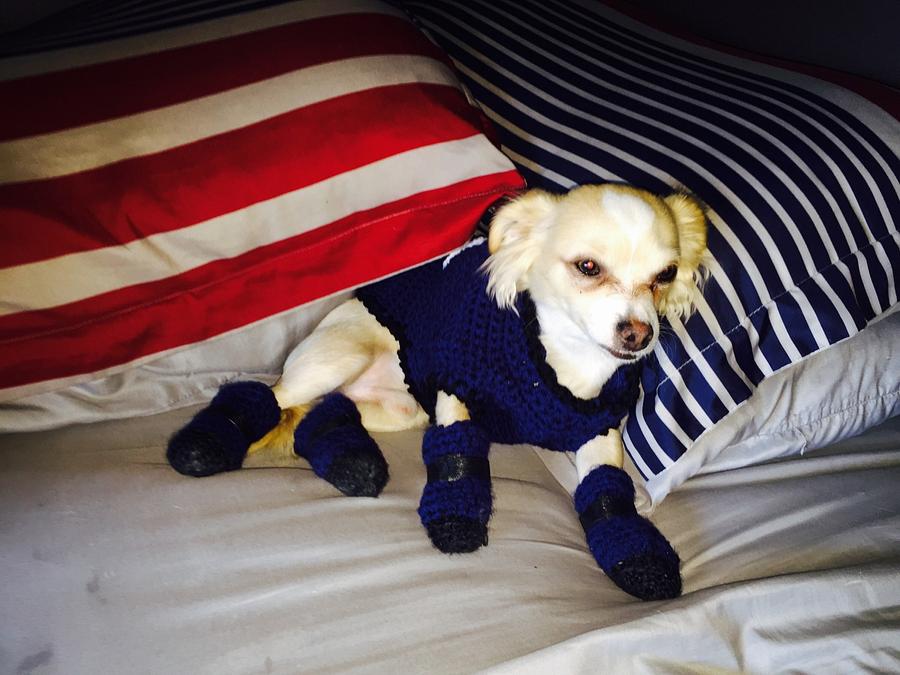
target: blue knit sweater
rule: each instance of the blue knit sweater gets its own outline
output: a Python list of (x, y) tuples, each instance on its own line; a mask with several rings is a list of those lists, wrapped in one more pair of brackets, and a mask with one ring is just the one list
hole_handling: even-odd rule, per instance
[(489, 255), (485, 242), (463, 250), (448, 261), (436, 261), (360, 289), (356, 295), (373, 315), (393, 334), (400, 344), (400, 360), (410, 392), (433, 419), (438, 389), (456, 396), (467, 405), (473, 421), (486, 431), (491, 441), (510, 444), (527, 443), (554, 450), (573, 451), (596, 436), (618, 425), (638, 395), (638, 368), (634, 365), (619, 367), (595, 399), (581, 400), (559, 384), (541, 343), (534, 305), (527, 293), (520, 293), (516, 302), (518, 313), (500, 309), (486, 292), (487, 275), (479, 269)]

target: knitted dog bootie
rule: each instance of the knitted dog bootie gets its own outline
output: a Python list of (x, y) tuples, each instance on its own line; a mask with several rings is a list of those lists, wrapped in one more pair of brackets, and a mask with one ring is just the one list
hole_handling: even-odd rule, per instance
[(631, 479), (623, 470), (610, 466), (602, 466), (591, 471), (579, 485), (574, 496), (575, 506), (586, 534), (589, 547), (601, 569), (621, 588), (630, 594), (644, 600), (659, 600), (677, 597), (681, 592), (680, 560), (670, 544), (651, 522), (637, 514), (634, 505), (634, 489)]
[(343, 394), (333, 393), (327, 396), (303, 418), (294, 433), (294, 452), (308, 460), (315, 474), (329, 482), (346, 495), (377, 497), (385, 486), (389, 477), (387, 464), (378, 446), (362, 425), (360, 414), (355, 404)]
[(167, 450), (167, 458), (171, 466), (182, 474), (200, 477), (240, 468), (250, 445), (261, 438), (280, 422), (280, 409), (274, 395), (269, 387), (259, 382), (237, 382), (223, 385), (208, 407), (202, 410), (184, 427), (171, 438)]
[(432, 543), (443, 553), (459, 553), (470, 552), (487, 544), (487, 524), (492, 511), (492, 496), (488, 455), (490, 443), (486, 434), (470, 421), (461, 421), (446, 427), (433, 426), (426, 431), (423, 442), (423, 458), (427, 468), (427, 482), (422, 495), (418, 513)]

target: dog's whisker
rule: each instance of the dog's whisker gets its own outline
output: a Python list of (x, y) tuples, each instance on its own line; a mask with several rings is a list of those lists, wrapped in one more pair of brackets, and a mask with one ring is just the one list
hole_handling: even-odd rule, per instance
[(660, 325), (660, 339), (664, 337), (674, 336), (677, 340), (677, 335), (671, 326)]
[(670, 328), (666, 329), (661, 329), (658, 344), (659, 349), (663, 351), (670, 360), (674, 357), (677, 348), (678, 338), (677, 334)]

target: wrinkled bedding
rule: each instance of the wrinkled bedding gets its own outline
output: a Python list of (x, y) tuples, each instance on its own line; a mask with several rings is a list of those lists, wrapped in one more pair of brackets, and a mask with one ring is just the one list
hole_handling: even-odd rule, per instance
[(346, 498), (315, 477), (304, 462), (278, 467), (255, 458), (244, 471), (203, 479), (181, 477), (166, 465), (163, 451), (167, 436), (194, 412), (191, 408), (151, 417), (0, 436), (0, 553), (4, 578), (0, 588), (0, 673), (251, 673), (406, 672), (453, 673), (487, 670), (500, 673), (695, 672), (702, 667), (750, 673), (896, 671), (900, 661), (900, 417), (832, 448), (787, 461), (693, 478), (670, 496), (651, 516), (682, 554), (685, 594), (674, 602), (640, 603), (621, 592), (594, 566), (567, 492), (532, 448), (496, 447), (491, 458), (496, 500), (488, 547), (472, 555), (447, 557), (432, 549), (414, 512), (425, 478), (415, 433), (378, 435), (393, 477), (378, 500)]

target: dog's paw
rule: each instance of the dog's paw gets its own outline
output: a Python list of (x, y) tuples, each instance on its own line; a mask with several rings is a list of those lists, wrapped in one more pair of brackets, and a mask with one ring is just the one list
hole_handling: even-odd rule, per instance
[(429, 522), (425, 524), (429, 538), (437, 549), (448, 554), (472, 552), (488, 544), (487, 524), (478, 520), (461, 516), (447, 516)]
[(637, 514), (634, 505), (634, 489), (631, 480), (623, 470), (609, 466), (601, 466), (590, 472), (581, 482), (575, 492), (575, 506), (585, 532), (588, 545), (600, 568), (624, 591), (643, 600), (658, 600), (674, 598), (681, 594), (680, 558), (666, 539), (649, 520)]
[(373, 452), (371, 447), (364, 446), (347, 449), (337, 454), (332, 460), (324, 478), (344, 494), (350, 496), (377, 497), (385, 487), (389, 477), (387, 462), (376, 445)]
[(324, 479), (346, 495), (355, 496), (377, 497), (386, 485), (388, 478), (388, 466), (378, 446), (362, 425), (360, 414), (352, 400), (340, 393), (331, 393), (310, 411), (297, 427), (294, 434), (294, 447), (297, 454), (307, 459), (316, 475)]
[(487, 525), (491, 516), (493, 500), (489, 463), (487, 457), (490, 444), (484, 431), (469, 421), (460, 421), (447, 426), (433, 426), (426, 431), (423, 441), (423, 458), (426, 464), (427, 478), (418, 509), (418, 513), (431, 541), (437, 549), (445, 553), (464, 553), (471, 552), (487, 544)]
[(598, 564), (616, 585), (628, 593), (642, 600), (662, 600), (679, 596), (682, 588), (679, 557), (666, 539), (650, 521), (634, 514), (614, 517), (596, 523), (587, 531), (587, 543)]
[(250, 444), (258, 440), (279, 423), (280, 409), (270, 388), (262, 383), (241, 381), (227, 384), (220, 388), (208, 407), (202, 410), (184, 427), (173, 436), (167, 448), (167, 458), (171, 466), (180, 473), (191, 476), (201, 477), (240, 468)]
[(430, 539), (437, 549), (445, 553), (464, 553), (471, 552), (487, 544), (487, 526), (492, 510), (491, 482), (471, 477), (453, 481), (439, 481), (426, 483), (420, 502), (418, 513)]
[(676, 598), (681, 595), (682, 585), (678, 557), (671, 550), (671, 554), (665, 555), (649, 552), (638, 554), (619, 562), (608, 572), (608, 576), (624, 591), (643, 600), (660, 600)]
[(240, 430), (219, 411), (207, 407), (196, 415), (190, 423), (176, 433), (170, 441), (167, 450), (167, 458), (171, 466), (181, 474), (196, 477), (203, 477), (240, 468), (248, 446), (247, 442)]

